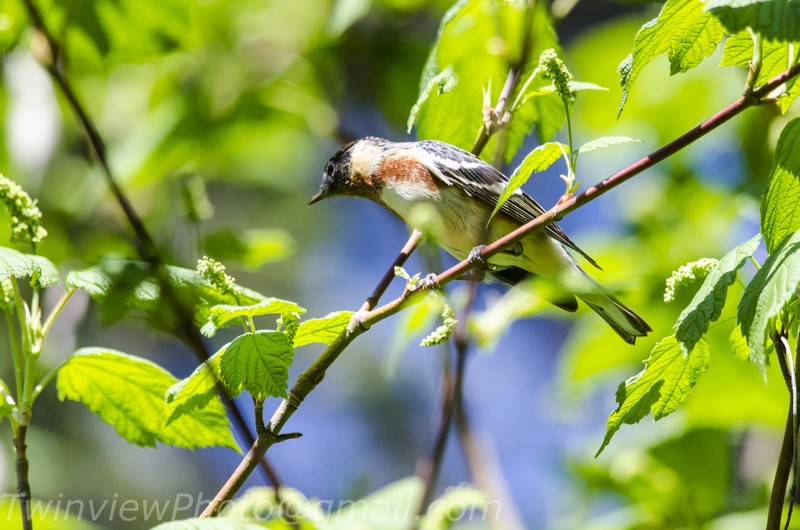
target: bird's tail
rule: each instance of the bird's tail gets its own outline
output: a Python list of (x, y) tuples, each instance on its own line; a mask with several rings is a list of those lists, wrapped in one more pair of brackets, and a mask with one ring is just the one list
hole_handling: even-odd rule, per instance
[(612, 295), (606, 292), (593, 280), (586, 275), (596, 286), (596, 291), (589, 293), (581, 293), (576, 295), (582, 300), (611, 326), (614, 331), (624, 340), (634, 345), (636, 337), (645, 336), (652, 330), (646, 321)]

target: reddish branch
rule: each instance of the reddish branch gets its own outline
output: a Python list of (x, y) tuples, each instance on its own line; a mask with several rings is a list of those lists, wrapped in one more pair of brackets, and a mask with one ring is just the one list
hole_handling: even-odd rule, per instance
[[(486, 259), (512, 245), (529, 233), (539, 230), (579, 207), (591, 201), (682, 149), (752, 106), (758, 105), (775, 89), (800, 73), (800, 65), (795, 65), (757, 89), (742, 96), (716, 114), (693, 129), (656, 151), (632, 164), (584, 192), (565, 200), (537, 218), (484, 248), (481, 256)], [(348, 345), (369, 327), (397, 313), (410, 305), (418, 302), (425, 293), (417, 289), (363, 315), (359, 320), (360, 325), (350, 327), (337, 337), (312, 365), (299, 376), (287, 399), (276, 410), (270, 423), (270, 432), (259, 438), (251, 451), (255, 450), (253, 457), (258, 458), (266, 452), (271, 445), (277, 441), (279, 432), (304, 399), (324, 377), (326, 371)], [(242, 483), (255, 467), (249, 457), (239, 467), (226, 485), (220, 490), (202, 516), (215, 516), (223, 504), (234, 496), (238, 488), (228, 486)], [(437, 276), (438, 284), (444, 285), (458, 278), (474, 266), (466, 259)], [(239, 480), (235, 480), (237, 475), (243, 475)]]

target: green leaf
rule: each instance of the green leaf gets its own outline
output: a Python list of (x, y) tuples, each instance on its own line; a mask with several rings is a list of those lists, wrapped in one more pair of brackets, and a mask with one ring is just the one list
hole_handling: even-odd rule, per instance
[(280, 332), (259, 331), (261, 332), (243, 334), (231, 342), (223, 356), (220, 367), (222, 379), (229, 388), (236, 389), (242, 387), (254, 396), (260, 395), (286, 398), (288, 370), (293, 358), (293, 349), (286, 335)]
[(167, 425), (167, 410), (164, 404), (165, 391), (178, 380), (161, 367), (150, 361), (114, 350), (101, 348), (83, 348), (72, 354), (58, 372), (57, 388), (59, 399), (80, 401), (114, 428), (126, 441), (143, 446), (155, 446), (156, 441), (171, 445), (193, 449), (199, 447), (220, 446), (238, 449), (232, 437), (223, 406), (218, 400), (210, 403), (203, 409), (194, 410)]
[(722, 25), (716, 18), (703, 10), (704, 5), (701, 0), (667, 0), (657, 18), (650, 21), (642, 26), (635, 38), (633, 52), (619, 65), (620, 83), (624, 90), (617, 115), (621, 113), (634, 82), (645, 66), (660, 54), (666, 53), (670, 64), (670, 75), (685, 72), (700, 64), (702, 60), (711, 55), (724, 37)]
[(474, 514), (474, 512), (484, 510), (488, 504), (488, 498), (482, 491), (470, 486), (450, 487), (437, 499), (431, 504), (425, 516), (420, 520), (419, 530), (448, 530), (453, 526), (453, 522), (460, 520), (461, 515), (465, 513)]
[(596, 455), (600, 454), (623, 423), (630, 424), (638, 423), (652, 410), (655, 421), (665, 417), (678, 408), (685, 400), (699, 378), (707, 371), (710, 358), (707, 343), (703, 338), (699, 340), (689, 355), (684, 354), (674, 335), (659, 342), (653, 349), (650, 356), (645, 362), (645, 368), (638, 374), (621, 383), (616, 394), (618, 408), (608, 417), (606, 437)]
[[(794, 58), (794, 51), (800, 47), (800, 40), (790, 43), (763, 39), (761, 48), (762, 62), (758, 77), (753, 85), (759, 86), (764, 84), (790, 67)], [(721, 62), (721, 66), (736, 66), (748, 68), (753, 58), (753, 38), (749, 31), (744, 30), (728, 38), (725, 42), (723, 57)], [(778, 96), (778, 102), (781, 109), (784, 114), (800, 93), (800, 89), (796, 89), (797, 85), (795, 82), (788, 91)]]
[(737, 323), (741, 325), (741, 333), (746, 338), (750, 353), (750, 361), (757, 365), (761, 371), (765, 373), (766, 355), (765, 344), (769, 320), (780, 312), (784, 306), (796, 292), (800, 278), (800, 230), (785, 238), (769, 256), (750, 282), (744, 292), (738, 308)]
[(523, 161), (514, 171), (501, 195), (495, 208), (490, 217), (490, 221), (500, 209), (505, 201), (523, 185), (524, 185), (533, 174), (541, 172), (548, 168), (562, 156), (569, 152), (569, 147), (559, 142), (548, 142), (537, 147), (527, 155)]
[(262, 523), (269, 522), (269, 528), (281, 529), (294, 530), (285, 521), (281, 521), (281, 515), (285, 512), (291, 513), (302, 530), (311, 530), (315, 528), (325, 528), (326, 514), (318, 500), (306, 498), (303, 493), (293, 488), (281, 486), (280, 503), (276, 497), (274, 489), (269, 487), (253, 487), (248, 490), (225, 510), (223, 516), (242, 521), (250, 521)]
[(196, 518), (173, 521), (160, 524), (150, 530), (264, 530), (264, 527), (258, 524), (246, 522), (225, 517), (217, 517), (215, 518)]
[[(84, 290), (94, 299), (101, 303), (108, 321), (118, 320), (131, 308), (142, 309), (154, 325), (162, 329), (172, 330), (177, 317), (174, 310), (174, 303), (178, 302), (193, 311), (195, 324), (201, 326), (208, 321), (211, 307), (223, 304), (237, 305), (254, 304), (266, 299), (262, 294), (237, 285), (236, 292), (222, 292), (202, 279), (195, 270), (171, 266), (162, 267), (160, 279), (147, 263), (114, 259), (105, 261), (99, 265), (82, 271), (73, 271), (68, 274), (65, 283), (67, 287)], [(162, 300), (160, 284), (162, 280), (170, 286), (172, 300)]]
[(719, 19), (726, 29), (731, 34), (750, 28), (769, 40), (792, 41), (800, 40), (800, 4), (794, 0), (706, 0), (705, 9)]
[(795, 118), (784, 127), (777, 143), (770, 175), (768, 188), (761, 205), (761, 226), (768, 252), (772, 252), (781, 241), (788, 235), (800, 229), (800, 118)]
[(47, 287), (59, 284), (60, 280), (56, 266), (51, 262), (45, 258), (37, 255), (25, 254), (10, 248), (0, 247), (0, 280), (8, 279), (13, 277), (19, 279), (30, 278), (33, 283), (40, 287)]
[(240, 318), (247, 317), (251, 318), (255, 316), (273, 314), (281, 315), (295, 313), (303, 314), (306, 310), (293, 302), (274, 298), (267, 298), (255, 304), (245, 306), (235, 305), (218, 305), (210, 308), (210, 321), (202, 328), (205, 335), (213, 335), (216, 330), (225, 326), (235, 320)]
[(226, 344), (206, 361), (202, 363), (187, 377), (170, 386), (165, 393), (165, 402), (167, 406), (167, 424), (196, 409), (201, 409), (218, 396), (217, 383), (221, 382), (220, 365), (222, 356), (230, 344)]
[[(558, 48), (557, 39), (545, 8), (537, 4), (531, 17), (526, 16), (524, 6), (518, 2), (498, 2), (487, 0), (461, 0), (446, 13), (441, 22), (438, 36), (423, 70), (417, 101), (409, 116), (409, 128), (416, 122), (418, 138), (441, 140), (468, 150), (472, 148), (483, 127), (484, 90), (491, 88), (491, 105), (495, 104), (508, 74), (508, 65), (516, 63), (521, 55), (525, 21), (530, 20), (534, 48), (526, 55), (535, 61), (545, 48)], [(509, 153), (515, 152), (524, 137), (544, 118), (533, 100), (542, 98), (532, 98), (524, 111), (517, 112), (511, 122), (505, 144), (493, 139), (480, 155), (488, 160), (493, 159), (502, 145), (509, 145), (500, 155), (509, 160)], [(513, 93), (510, 102), (517, 98)], [(528, 74), (534, 69), (529, 65)]]
[(354, 503), (346, 504), (345, 507), (332, 514), (328, 520), (324, 530), (405, 530), (411, 527), (415, 516), (414, 510), (408, 508), (418, 505), (423, 488), (422, 481), (416, 477), (409, 477), (390, 484)]
[(321, 318), (311, 319), (301, 322), (295, 335), (293, 342), (295, 348), (312, 343), (322, 343), (328, 345), (332, 343), (341, 333), (347, 326), (353, 314), (353, 311), (340, 311), (331, 313)]
[(96, 54), (95, 60), (101, 59), (104, 63), (131, 62), (138, 63), (154, 59), (168, 52), (187, 49), (193, 36), (191, 20), (193, 5), (189, 0), (166, 0), (144, 3), (134, 0), (97, 0), (93, 2), (78, 0), (66, 0), (53, 4), (64, 10), (65, 22), (70, 47), (81, 45), (81, 49), (86, 49), (85, 42), (90, 43)]
[(629, 143), (642, 142), (642, 141), (634, 138), (623, 136), (610, 136), (608, 137), (601, 137), (583, 144), (578, 150), (579, 153), (586, 153), (598, 150), (617, 145)]
[(685, 355), (692, 350), (695, 345), (706, 333), (710, 324), (719, 318), (725, 303), (728, 289), (736, 280), (737, 271), (743, 266), (746, 260), (754, 254), (761, 240), (761, 236), (757, 235), (750, 240), (737, 246), (723, 257), (706, 278), (702, 285), (690, 303), (681, 313), (674, 327), (678, 341)]

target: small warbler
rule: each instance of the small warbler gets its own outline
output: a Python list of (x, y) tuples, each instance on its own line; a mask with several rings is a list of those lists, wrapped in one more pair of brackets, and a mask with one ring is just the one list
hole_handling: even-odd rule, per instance
[[(545, 212), (537, 202), (518, 188), (489, 223), (489, 218), (508, 181), (506, 176), (471, 153), (446, 143), (431, 140), (398, 143), (375, 137), (368, 137), (347, 144), (327, 162), (319, 192), (313, 196), (309, 204), (337, 195), (367, 198), (382, 205), (413, 227), (420, 208), (427, 208), (429, 221), (425, 224), (429, 234), (438, 245), (459, 260), (479, 256), (480, 246), (496, 240)], [(571, 249), (599, 268), (596, 262), (583, 251), (555, 223), (532, 233), (511, 247), (489, 258), (484, 266), (490, 277), (513, 286), (533, 274), (558, 285), (558, 293), (548, 300), (566, 311), (577, 311), (579, 298), (602, 317), (622, 339), (631, 344), (652, 330), (643, 319), (605, 290), (580, 267), (566, 249)]]

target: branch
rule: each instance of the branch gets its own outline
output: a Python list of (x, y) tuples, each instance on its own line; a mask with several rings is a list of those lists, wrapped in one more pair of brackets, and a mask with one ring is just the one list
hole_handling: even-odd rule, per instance
[[(354, 325), (349, 325), (297, 379), (288, 396), (275, 411), (269, 425), (268, 433), (258, 438), (245, 459), (225, 486), (218, 493), (202, 515), (206, 517), (215, 515), (223, 505), (234, 496), (239, 487), (227, 487), (232, 483), (241, 485), (255, 466), (246, 464), (253, 457), (260, 458), (276, 440), (277, 435), (305, 398), (322, 380), (327, 370), (348, 345), (371, 326), (418, 302), (426, 293), (422, 290), (406, 291), (396, 299), (359, 316)], [(764, 97), (781, 84), (800, 74), (800, 63), (787, 70), (750, 94), (741, 97), (707, 120), (672, 142), (632, 164), (584, 192), (560, 203), (545, 213), (483, 249), (481, 256), (486, 259), (513, 244), (528, 234), (556, 221), (560, 217), (591, 201), (687, 146), (734, 117), (747, 108), (759, 104)], [(442, 286), (458, 278), (473, 266), (467, 259), (437, 276), (437, 282)]]
[[(155, 244), (144, 224), (115, 178), (109, 163), (106, 146), (94, 122), (78, 97), (61, 65), (62, 61), (60, 47), (57, 41), (48, 30), (40, 12), (31, 0), (23, 0), (27, 11), (33, 25), (41, 38), (35, 42), (39, 48), (33, 52), (34, 57), (47, 72), (66, 98), (69, 106), (78, 119), (101, 168), (107, 184), (123, 213), (135, 236), (136, 249), (142, 260), (148, 263), (155, 273), (164, 297), (176, 313), (178, 320), (176, 331), (183, 342), (187, 344), (194, 353), (199, 363), (205, 362), (210, 356), (187, 308), (181, 303), (163, 274), (161, 257)], [(256, 441), (241, 413), (227, 396), (222, 386), (217, 381), (217, 389), (246, 445), (253, 445)], [(266, 476), (277, 490), (281, 484), (279, 478), (268, 462), (264, 461), (261, 465)]]

